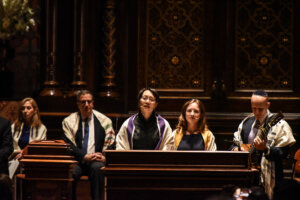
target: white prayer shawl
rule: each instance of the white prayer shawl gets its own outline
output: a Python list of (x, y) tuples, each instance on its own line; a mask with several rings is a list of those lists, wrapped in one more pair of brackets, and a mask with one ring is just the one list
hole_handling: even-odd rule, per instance
[[(29, 143), (35, 140), (46, 140), (46, 134), (47, 130), (45, 126), (42, 123), (41, 126), (37, 128), (33, 127), (30, 127), (30, 130)], [(13, 140), (14, 152), (20, 150), (21, 150), (18, 144), (19, 140), (21, 136), (24, 125), (24, 123), (23, 122), (18, 130), (15, 130), (15, 124), (12, 124), (11, 127), (13, 133), (12, 134)]]
[[(280, 120), (276, 125), (271, 128), (267, 137), (267, 146), (270, 147), (281, 147), (290, 146), (294, 144), (296, 142), (293, 136), (292, 130), (288, 124), (285, 120)], [(261, 173), (260, 180), (270, 198), (273, 197), (273, 189), (275, 185), (275, 165), (274, 161), (270, 161), (266, 159), (264, 154), (263, 154), (261, 162)]]
[[(24, 123), (23, 122), (18, 130), (15, 130), (15, 124), (13, 124), (11, 125), (13, 141), (14, 151), (10, 156), (9, 159), (9, 175), (11, 179), (12, 179), (15, 173), (19, 166), (19, 162), (18, 159), (15, 158), (17, 154), (16, 150), (17, 151), (19, 151), (21, 150), (18, 144), (19, 140), (21, 136), (24, 125)], [(29, 143), (35, 140), (46, 140), (46, 134), (47, 130), (45, 126), (42, 124), (39, 128), (31, 127), (30, 126), (30, 130)]]
[[(270, 128), (270, 129), (267, 136), (267, 146), (270, 147), (281, 147), (290, 146), (294, 144), (296, 142), (293, 136), (292, 130), (286, 121), (282, 119), (277, 124)], [(266, 159), (264, 154), (263, 152), (261, 163), (260, 182), (265, 188), (266, 192), (270, 198), (273, 196), (273, 189), (275, 185), (275, 165), (274, 161), (270, 161)], [(243, 120), (240, 124), (237, 131), (234, 134), (234, 140), (235, 144), (240, 145), (244, 144), (243, 143), (241, 136), (242, 126), (243, 128), (243, 123), (250, 118), (254, 116), (255, 115), (251, 114)], [(268, 110), (267, 114), (269, 118), (273, 115), (269, 110)], [(260, 129), (257, 134), (258, 135), (260, 131)]]
[[(65, 136), (77, 147), (76, 143), (75, 138), (79, 125), (80, 120), (80, 116), (78, 112), (75, 112), (70, 115), (63, 120), (62, 125)], [(115, 136), (113, 128), (111, 119), (110, 119), (103, 114), (95, 110), (93, 110), (93, 114), (99, 121), (101, 125), (105, 131), (105, 139), (104, 144), (102, 150), (103, 152), (109, 146), (113, 144), (115, 139)]]
[[(132, 142), (134, 131), (134, 125), (133, 121), (136, 116), (137, 115), (133, 115), (124, 122), (119, 131), (117, 135), (116, 142), (116, 150), (131, 150), (133, 146), (133, 140)], [(160, 136), (160, 140), (156, 149), (157, 150), (173, 150), (174, 148), (174, 136), (172, 132), (172, 130), (168, 122), (163, 118), (159, 115), (157, 115), (156, 118)], [(130, 135), (131, 139), (128, 139)]]

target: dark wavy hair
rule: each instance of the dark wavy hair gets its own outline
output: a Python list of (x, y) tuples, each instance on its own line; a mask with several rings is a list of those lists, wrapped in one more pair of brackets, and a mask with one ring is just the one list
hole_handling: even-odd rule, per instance
[(206, 116), (205, 108), (203, 103), (198, 99), (192, 99), (188, 101), (183, 105), (180, 116), (179, 117), (177, 128), (178, 129), (183, 128), (181, 129), (185, 132), (187, 129), (187, 123), (188, 123), (186, 119), (186, 112), (187, 108), (190, 104), (194, 103), (198, 104), (200, 111), (200, 118), (198, 124), (198, 129), (200, 133), (203, 133), (207, 127)]
[(152, 88), (147, 87), (149, 88), (144, 88), (140, 90), (137, 97), (138, 98), (138, 102), (142, 97), (143, 93), (148, 90), (152, 93), (155, 98), (155, 99), (158, 104), (159, 100), (159, 96), (156, 90)]

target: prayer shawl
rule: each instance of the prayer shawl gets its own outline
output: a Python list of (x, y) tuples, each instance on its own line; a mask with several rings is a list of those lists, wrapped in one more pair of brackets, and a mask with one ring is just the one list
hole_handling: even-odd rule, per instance
[[(105, 140), (103, 145), (102, 152), (109, 146), (113, 144), (115, 140), (115, 134), (113, 128), (111, 119), (110, 119), (101, 113), (95, 110), (92, 110), (93, 114), (99, 121), (101, 125), (105, 131)], [(74, 112), (76, 113), (73, 113), (63, 120), (62, 125), (65, 136), (72, 142), (74, 146), (78, 146), (77, 145), (75, 141), (75, 137), (79, 126), (80, 120), (80, 115), (78, 112)]]
[[(126, 120), (121, 127), (116, 140), (116, 150), (132, 150), (133, 148), (133, 136), (135, 128), (134, 124), (134, 120), (137, 115), (137, 113)], [(155, 115), (156, 119), (160, 138), (158, 143), (155, 148), (155, 150), (173, 150), (174, 146), (174, 136), (173, 136), (171, 128), (168, 122), (163, 118), (159, 115)]]
[[(9, 175), (11, 179), (12, 179), (15, 173), (19, 166), (19, 162), (17, 158), (16, 160), (15, 158), (18, 153), (15, 151), (20, 151), (21, 149), (18, 144), (19, 139), (21, 136), (24, 125), (24, 123), (22, 123), (20, 127), (20, 128), (15, 130), (15, 124), (14, 124), (11, 125), (13, 142), (14, 151), (10, 156), (8, 159), (9, 161)], [(45, 126), (42, 123), (41, 126), (37, 128), (35, 127), (30, 127), (30, 130), (29, 143), (35, 140), (46, 140), (46, 134), (47, 130)]]
[[(210, 130), (206, 128), (203, 133), (201, 133), (202, 136), (204, 141), (205, 147), (204, 151), (216, 151), (217, 149), (217, 147), (215, 143), (215, 138), (213, 134)], [(175, 136), (175, 148), (177, 149), (181, 141), (184, 134), (182, 128), (178, 128), (180, 129), (176, 129), (173, 133)]]
[[(292, 130), (286, 121), (282, 119), (277, 124), (270, 128), (270, 129), (267, 136), (267, 146), (270, 147), (281, 147), (290, 146), (294, 144), (296, 142), (293, 136)], [(271, 161), (266, 158), (265, 153), (263, 153), (261, 163), (260, 181), (262, 185), (263, 187), (264, 185), (267, 195), (268, 193), (269, 198), (272, 198), (273, 194), (273, 189), (275, 185), (275, 162)], [(243, 123), (249, 118), (254, 116), (255, 115), (251, 114), (242, 121), (238, 128), (238, 131), (234, 133), (234, 142), (239, 145), (243, 144), (243, 142), (241, 136), (242, 126), (243, 128)], [(268, 111), (267, 115), (269, 119), (273, 114), (272, 114)], [(257, 134), (259, 134), (260, 130), (259, 130)]]
[[(30, 127), (30, 131), (29, 142), (31, 142), (35, 140), (46, 140), (46, 134), (47, 130), (45, 126), (42, 123), (41, 126), (37, 128), (35, 127)], [(14, 151), (16, 151), (21, 150), (18, 144), (19, 139), (21, 136), (24, 125), (24, 123), (22, 123), (19, 129), (15, 130), (15, 124), (12, 124), (11, 129), (12, 129), (12, 133), (13, 141)]]

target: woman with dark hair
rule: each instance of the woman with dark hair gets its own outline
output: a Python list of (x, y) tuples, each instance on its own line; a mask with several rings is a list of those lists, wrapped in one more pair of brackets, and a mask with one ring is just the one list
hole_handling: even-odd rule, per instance
[(206, 119), (205, 109), (203, 103), (197, 99), (193, 99), (188, 101), (183, 105), (181, 113), (177, 127), (175, 131), (173, 132), (175, 136), (175, 148), (178, 150), (200, 150), (215, 151), (217, 148), (215, 142), (215, 138), (211, 131), (207, 128)]
[(13, 123), (11, 128), (12, 132), (14, 151), (10, 157), (10, 161), (12, 159), (20, 159), (22, 156), (22, 152), (28, 143), (34, 140), (45, 140), (46, 138), (46, 134), (47, 130), (45, 126), (41, 123), (39, 109), (35, 100), (31, 98), (27, 98), (23, 99), (20, 104), (18, 111), (18, 116), (17, 120)]
[(140, 91), (138, 95), (139, 107), (139, 113), (135, 114), (126, 120), (121, 127), (116, 140), (116, 150), (130, 150), (134, 149), (153, 150), (172, 150), (174, 145), (174, 139), (171, 128), (168, 122), (163, 118), (155, 112), (159, 100), (159, 96), (157, 92), (153, 89), (149, 88), (145, 88)]

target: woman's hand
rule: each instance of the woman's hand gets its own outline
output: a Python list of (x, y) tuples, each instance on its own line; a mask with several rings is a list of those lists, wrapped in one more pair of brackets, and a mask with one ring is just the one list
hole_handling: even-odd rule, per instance
[(20, 150), (13, 152), (17, 154), (16, 155), (14, 159), (16, 159), (20, 160), (22, 158), (23, 154), (23, 150)]

